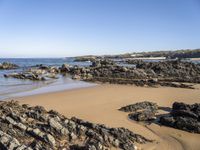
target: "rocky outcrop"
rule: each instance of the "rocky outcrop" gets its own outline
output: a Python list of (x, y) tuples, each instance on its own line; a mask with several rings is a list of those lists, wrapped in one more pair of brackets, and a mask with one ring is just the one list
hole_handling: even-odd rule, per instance
[(77, 78), (85, 81), (96, 82), (96, 81), (104, 83), (121, 84), (134, 84), (138, 86), (151, 86), (155, 87), (159, 85), (162, 86), (167, 86), (181, 88), (187, 88), (194, 89), (193, 85), (189, 84), (185, 84), (184, 82), (196, 83), (200, 83), (200, 71), (199, 66), (192, 63), (186, 62), (175, 61), (163, 62), (150, 62), (136, 61), (135, 67), (129, 67), (121, 65), (116, 64), (114, 61), (106, 59), (96, 59), (91, 66), (87, 67), (83, 67), (75, 66), (65, 69), (61, 69), (67, 71), (64, 71), (73, 75), (71, 76), (75, 76), (79, 78)]
[(13, 78), (22, 79), (37, 80), (42, 81), (46, 80), (44, 77), (40, 76), (37, 74), (30, 72), (25, 72), (21, 73), (17, 73), (5, 74), (4, 77), (7, 78), (11, 78), (12, 77)]
[(146, 121), (155, 120), (156, 118), (156, 113), (158, 109), (158, 105), (155, 103), (150, 102), (146, 101), (142, 102), (141, 102), (130, 105), (125, 106), (120, 108), (119, 110), (121, 111), (128, 112), (132, 112), (128, 115), (130, 119), (137, 121)]
[(172, 110), (169, 115), (161, 117), (159, 122), (163, 125), (169, 126), (172, 127), (183, 130), (191, 132), (200, 133), (200, 104), (194, 104), (190, 105), (188, 104), (175, 102), (173, 105)]
[(62, 149), (77, 150), (81, 149), (88, 150), (102, 150), (114, 148), (118, 149), (131, 150), (136, 149), (135, 142), (143, 144), (141, 143), (152, 142), (141, 135), (135, 134), (127, 129), (123, 128), (110, 128), (103, 125), (95, 124), (75, 118), (74, 117), (70, 119), (64, 116), (53, 110), (49, 111), (40, 106), (31, 107), (28, 105), (20, 105), (14, 101), (9, 102), (0, 102), (0, 149), (18, 150), (19, 149), (36, 149), (40, 150), (47, 149)]
[(9, 78), (25, 79), (37, 81), (44, 81), (50, 78), (55, 78), (53, 79), (57, 78), (57, 74), (61, 71), (56, 67), (40, 65), (35, 66), (37, 67), (33, 67), (22, 72), (16, 72), (8, 74), (5, 74), (4, 77)]
[(15, 64), (8, 62), (2, 62), (4, 63), (0, 63), (0, 71), (2, 69), (3, 71), (3, 69), (7, 70), (11, 69), (15, 69), (19, 68), (19, 66)]
[(59, 68), (61, 73), (64, 73), (62, 72), (67, 73), (71, 70), (70, 69), (71, 66), (67, 64), (64, 64)]
[(129, 105), (122, 107), (119, 109), (120, 111), (129, 112), (135, 112), (139, 110), (143, 110), (146, 109), (151, 110), (156, 112), (158, 109), (158, 105), (155, 103), (147, 101), (142, 101), (144, 102), (141, 102)]
[(63, 64), (60, 68), (56, 67), (49, 66), (39, 65), (34, 68), (26, 70), (24, 72), (5, 75), (5, 77), (12, 77), (21, 79), (40, 80), (45, 80), (48, 78), (56, 78), (56, 75), (60, 73), (63, 75), (70, 74), (72, 77), (72, 79), (81, 80), (92, 82), (96, 82), (118, 84), (133, 84), (139, 86), (149, 86), (153, 87), (164, 86), (180, 88), (185, 88), (194, 89), (193, 83), (200, 83), (200, 66), (189, 62), (175, 61), (150, 62), (145, 62), (140, 60), (134, 61), (135, 66), (125, 66), (117, 64), (115, 61), (107, 59), (99, 58), (92, 61), (92, 65), (83, 67), (84, 66), (71, 66), (67, 64)]
[(200, 83), (200, 67), (196, 64), (190, 62), (186, 62), (178, 60), (174, 61), (169, 61), (151, 62), (144, 62), (144, 61), (137, 64), (136, 65), (137, 68), (146, 70), (150, 70), (155, 73), (154, 74), (151, 75), (155, 75), (156, 74), (157, 77), (160, 77), (165, 78), (171, 81), (178, 82), (185, 82)]
[(42, 64), (38, 65), (36, 65), (36, 68), (32, 68), (32, 70), (38, 71), (37, 70), (41, 71), (45, 71), (49, 73), (54, 73), (55, 74), (60, 73), (60, 71), (58, 67), (52, 66), (46, 66)]

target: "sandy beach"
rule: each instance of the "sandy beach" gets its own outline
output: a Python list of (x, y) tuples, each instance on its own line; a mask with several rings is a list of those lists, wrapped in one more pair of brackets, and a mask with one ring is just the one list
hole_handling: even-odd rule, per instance
[[(160, 106), (167, 107), (171, 107), (172, 103), (176, 101), (188, 103), (190, 104), (195, 103), (200, 103), (200, 85), (196, 85), (196, 89), (187, 89), (164, 87), (154, 88), (144, 87), (140, 87), (124, 85), (110, 85), (104, 84), (93, 87), (78, 89), (57, 92), (24, 97), (13, 99), (20, 101), (21, 104), (29, 104), (33, 106), (38, 105), (44, 106), (47, 110), (53, 109), (57, 111), (70, 118), (74, 116), (91, 122), (96, 123), (104, 124), (111, 127), (124, 127), (129, 129), (134, 132), (142, 135), (149, 139), (156, 140), (152, 143), (150, 143), (143, 145), (139, 145), (142, 149), (149, 150), (158, 150), (162, 148), (164, 150), (198, 150), (200, 146), (199, 139), (200, 139), (200, 135), (162, 126), (156, 124), (146, 125), (148, 126), (131, 121), (127, 117), (127, 113), (122, 112), (118, 111), (119, 108), (126, 105), (147, 100), (152, 102), (156, 102)], [(167, 113), (162, 111), (159, 113)]]

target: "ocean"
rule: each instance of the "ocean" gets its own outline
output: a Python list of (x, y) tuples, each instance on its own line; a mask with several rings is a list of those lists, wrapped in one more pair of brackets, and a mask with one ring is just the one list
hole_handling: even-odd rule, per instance
[(75, 59), (71, 58), (8, 58), (4, 59), (0, 58), (0, 63), (5, 62), (10, 62), (19, 65), (20, 67), (19, 69), (11, 70), (0, 70), (0, 100), (8, 99), (12, 99), (14, 97), (18, 97), (31, 95), (36, 94), (51, 92), (59, 91), (69, 89), (80, 88), (85, 87), (94, 86), (95, 84), (83, 82), (84, 81), (77, 81), (73, 80), (69, 77), (59, 76), (59, 78), (46, 81), (37, 81), (23, 80), (11, 78), (4, 78), (4, 74), (8, 74), (14, 72), (18, 72), (22, 71), (27, 68), (33, 66), (40, 64), (46, 65), (49, 66), (58, 66), (58, 67), (65, 63), (72, 65), (86, 66), (90, 65), (90, 62), (76, 62), (72, 61)]

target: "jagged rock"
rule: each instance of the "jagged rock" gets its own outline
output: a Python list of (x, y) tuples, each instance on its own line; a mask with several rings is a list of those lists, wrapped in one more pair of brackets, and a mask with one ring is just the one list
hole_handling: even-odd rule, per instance
[(149, 62), (139, 61), (134, 61), (134, 67), (128, 67), (119, 65), (115, 61), (101, 57), (96, 58), (92, 61), (92, 65), (83, 67), (77, 66), (71, 66), (67, 64), (64, 64), (59, 68), (52, 66), (46, 66), (41, 64), (37, 66), (25, 71), (20, 73), (16, 73), (5, 75), (5, 77), (11, 77), (20, 79), (39, 80), (46, 80), (50, 78), (58, 78), (56, 74), (61, 73), (64, 75), (70, 74), (72, 77), (72, 79), (83, 80), (85, 81), (96, 82), (96, 81), (104, 83), (121, 84), (133, 84), (139, 86), (149, 86), (153, 87), (162, 86), (166, 86), (180, 88), (185, 88), (192, 89), (194, 88), (192, 84), (185, 84), (188, 83), (200, 83), (200, 69), (199, 65), (190, 62), (174, 61)]
[(178, 60), (174, 60), (176, 61), (168, 61), (150, 62), (141, 62), (136, 65), (137, 68), (146, 70), (148, 69), (152, 70), (157, 74), (155, 75), (160, 76), (164, 78), (173, 78), (172, 81), (190, 82), (199, 83), (200, 79), (199, 77), (200, 73), (200, 69), (198, 65), (191, 62), (182, 61)]
[(55, 111), (46, 111), (43, 107), (39, 106), (31, 107), (28, 105), (20, 105), (14, 101), (8, 102), (0, 102), (0, 149), (11, 149), (15, 150), (36, 149), (40, 150), (47, 149), (45, 150), (62, 149), (70, 150), (79, 149), (92, 149), (101, 150), (110, 149), (114, 147), (118, 149), (131, 150), (135, 149), (135, 142), (141, 143), (152, 142), (144, 137), (134, 133), (124, 128), (110, 128), (103, 125), (95, 124), (75, 118), (69, 119)]
[(46, 80), (44, 77), (40, 76), (37, 74), (35, 74), (31, 72), (25, 72), (23, 73), (17, 73), (5, 74), (4, 77), (6, 78), (10, 78), (10, 77), (19, 79), (23, 79), (36, 80), (42, 81)]
[(41, 66), (38, 68), (31, 68), (22, 72), (16, 73), (5, 74), (4, 77), (8, 78), (13, 77), (11, 78), (23, 79), (27, 79), (37, 81), (43, 81), (48, 79), (49, 78), (57, 78), (57, 75), (59, 72), (58, 68), (54, 67)]
[(19, 150), (23, 148), (24, 149), (28, 150), (32, 150), (32, 149), (27, 147), (27, 146), (24, 145), (19, 143), (19, 141), (15, 138), (14, 138), (11, 136), (1, 131), (0, 132), (0, 149), (11, 150), (17, 150), (15, 149)]
[[(187, 88), (191, 89), (194, 88), (193, 85), (184, 84), (183, 82), (200, 83), (200, 70), (199, 66), (188, 62), (175, 61), (155, 62), (150, 62), (136, 61), (136, 67), (129, 67), (121, 66), (117, 64), (112, 60), (106, 59), (100, 58), (102, 59), (96, 59), (93, 61), (91, 66), (87, 67), (82, 67), (74, 66), (70, 68), (67, 72), (71, 74), (74, 77), (78, 76), (80, 79), (93, 82), (98, 81), (103, 83), (126, 84), (134, 84), (138, 86), (152, 86), (154, 87), (159, 85), (162, 86), (167, 86), (179, 88)], [(192, 67), (189, 69), (186, 67)]]
[(148, 121), (155, 120), (156, 118), (156, 113), (158, 109), (158, 105), (155, 103), (150, 102), (146, 101), (142, 102), (141, 102), (125, 106), (120, 108), (119, 110), (121, 111), (128, 112), (132, 112), (128, 115), (130, 119), (137, 121)]
[(134, 112), (140, 110), (149, 109), (147, 110), (152, 110), (152, 112), (156, 112), (158, 109), (158, 105), (157, 104), (152, 102), (144, 101), (145, 102), (134, 103), (136, 104), (129, 105), (122, 107), (119, 109), (120, 111), (129, 112)]
[(70, 71), (70, 65), (66, 64), (64, 64), (59, 68), (62, 73), (64, 72), (65, 73)]
[(96, 81), (113, 83), (122, 84), (134, 84), (138, 86), (153, 86), (157, 85), (174, 87), (179, 88), (193, 88), (192, 85), (185, 84), (182, 82), (199, 83), (200, 83), (200, 69), (198, 65), (188, 62), (175, 61), (153, 62), (148, 62), (138, 61), (136, 67), (129, 67), (119, 66), (114, 63), (109, 63), (106, 65), (102, 65), (97, 60), (96, 64), (100, 64), (97, 68), (96, 66), (98, 65), (94, 65), (90, 67), (91, 73), (93, 76), (93, 78), (88, 80), (91, 81)]
[(76, 80), (80, 80), (81, 78), (81, 76), (75, 74), (75, 75), (72, 76), (72, 79)]
[(164, 125), (172, 127), (183, 130), (191, 132), (200, 133), (200, 104), (194, 104), (190, 105), (188, 104), (175, 102), (173, 105), (172, 110), (168, 116), (162, 116), (159, 121), (162, 125)]
[(19, 68), (19, 66), (15, 64), (8, 62), (2, 62), (4, 63), (0, 63), (0, 70), (3, 69), (8, 69), (6, 70), (11, 69), (15, 69)]
[(131, 113), (128, 115), (130, 119), (137, 121), (146, 121), (155, 120), (156, 119), (155, 114), (156, 113), (149, 110), (144, 110), (146, 111), (141, 111), (133, 113)]

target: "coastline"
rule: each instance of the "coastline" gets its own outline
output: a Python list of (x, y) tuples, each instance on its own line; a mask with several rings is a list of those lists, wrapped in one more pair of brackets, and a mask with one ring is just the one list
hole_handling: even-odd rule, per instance
[(174, 101), (178, 101), (188, 103), (200, 103), (200, 85), (196, 85), (197, 89), (185, 89), (166, 87), (153, 88), (147, 87), (140, 87), (125, 85), (112, 85), (105, 84), (92, 87), (82, 88), (48, 93), (29, 96), (24, 97), (20, 98), (16, 98), (13, 100), (18, 100), (22, 104), (29, 104), (33, 106), (38, 105), (44, 106), (48, 110), (53, 109), (70, 118), (74, 116), (78, 118), (82, 119), (96, 123), (104, 124), (111, 127), (124, 127), (129, 129), (134, 132), (142, 135), (148, 138), (155, 140), (155, 142), (140, 146), (146, 150), (147, 149), (180, 149), (198, 149), (200, 145), (199, 141), (200, 135), (187, 132), (167, 127), (157, 125), (153, 124), (147, 126), (128, 120), (127, 115), (128, 114), (118, 111), (119, 108), (126, 105), (146, 100), (150, 101), (155, 102), (160, 106), (169, 107)]
[[(72, 80), (69, 78), (60, 78), (59, 80), (55, 81), (51, 81), (48, 83), (38, 83), (38, 86), (36, 83), (36, 86), (30, 84), (28, 85), (19, 85), (18, 87), (16, 86), (15, 90), (9, 90), (8, 90), (7, 94), (4, 90), (3, 92), (5, 93), (0, 94), (0, 100), (5, 101), (5, 100), (10, 98), (11, 99), (17, 97), (31, 96), (33, 95), (44, 94), (54, 92), (56, 92), (70, 90), (82, 88), (92, 87), (98, 85), (94, 83), (88, 83), (88, 82)], [(15, 86), (13, 85), (12, 85), (11, 88)], [(66, 80), (67, 81), (62, 81), (62, 80)], [(16, 90), (17, 88), (18, 90), (17, 92)]]

